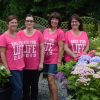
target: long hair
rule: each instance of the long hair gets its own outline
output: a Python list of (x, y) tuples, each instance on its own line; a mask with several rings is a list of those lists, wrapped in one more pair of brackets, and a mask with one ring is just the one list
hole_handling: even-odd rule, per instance
[(56, 12), (54, 12), (50, 14), (48, 21), (49, 26), (52, 27), (51, 24), (51, 19), (54, 18), (58, 19), (59, 20), (58, 25), (59, 28), (61, 24), (61, 17), (60, 13)]
[(80, 23), (79, 28), (80, 31), (83, 31), (83, 24), (81, 18), (80, 19), (79, 15), (75, 14), (73, 14), (70, 18), (68, 22), (68, 30), (71, 30), (72, 29), (71, 24), (72, 19), (75, 19)]

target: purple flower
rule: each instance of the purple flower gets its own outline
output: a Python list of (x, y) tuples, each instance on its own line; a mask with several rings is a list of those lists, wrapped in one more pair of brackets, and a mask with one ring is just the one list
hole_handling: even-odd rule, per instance
[(95, 56), (91, 58), (90, 62), (95, 62), (100, 63), (100, 57), (99, 56)]
[(66, 79), (62, 80), (62, 82), (60, 84), (61, 88), (64, 89), (66, 88), (68, 83), (67, 80), (68, 79)]
[(81, 55), (83, 56), (79, 57), (79, 60), (84, 61), (85, 61), (89, 62), (91, 58), (89, 55)]
[(61, 80), (66, 79), (65, 75), (63, 74), (65, 73), (59, 72), (55, 75), (55, 78), (60, 81), (63, 81)]

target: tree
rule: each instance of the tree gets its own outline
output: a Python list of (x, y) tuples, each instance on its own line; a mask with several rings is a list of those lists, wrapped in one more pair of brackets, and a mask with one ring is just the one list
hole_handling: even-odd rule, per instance
[(33, 13), (31, 14), (47, 18), (48, 15), (53, 11), (57, 11), (61, 13), (63, 20), (69, 19), (67, 18), (69, 17), (74, 13), (76, 13), (80, 15), (81, 16), (89, 16), (97, 18), (95, 19), (100, 19), (99, 14), (100, 16), (100, 9), (99, 4), (100, 6), (100, 1), (98, 0), (23, 0), (25, 1), (21, 0), (20, 1), (19, 3), (19, 0), (0, 0), (0, 17), (1, 19), (5, 19), (9, 14), (15, 14), (21, 19), (23, 19), (27, 13)]

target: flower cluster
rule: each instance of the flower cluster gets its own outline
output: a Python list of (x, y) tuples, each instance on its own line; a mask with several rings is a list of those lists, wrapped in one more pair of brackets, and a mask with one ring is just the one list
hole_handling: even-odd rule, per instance
[(91, 58), (89, 55), (82, 55), (79, 59), (79, 61), (88, 61), (89, 62)]
[(94, 74), (94, 70), (88, 67), (80, 66), (81, 67), (77, 66), (79, 67), (76, 66), (74, 70), (74, 71), (71, 72), (71, 74), (75, 75), (79, 75), (80, 77), (89, 76)]
[(100, 63), (100, 57), (99, 56), (95, 56), (91, 58), (90, 61), (91, 62), (95, 62)]
[(55, 77), (60, 83), (61, 88), (66, 88), (67, 84), (67, 80), (64, 74), (65, 73), (59, 72), (55, 75)]
[(82, 97), (82, 100), (83, 100), (87, 99), (83, 97), (85, 97), (85, 95), (87, 95), (86, 97), (89, 97), (88, 100), (95, 100), (94, 97), (98, 99), (96, 100), (99, 100), (100, 96), (100, 88), (99, 90), (100, 86), (100, 57), (98, 56), (82, 55), (78, 60), (74, 68), (73, 70), (72, 68), (71, 74), (72, 75), (68, 77), (68, 83), (70, 83), (68, 87), (74, 91), (75, 91), (75, 92), (77, 96), (77, 100), (81, 100)]
[(94, 78), (96, 79), (100, 79), (100, 71), (94, 74), (93, 75)]
[(84, 86), (89, 85), (90, 79), (91, 78), (83, 77), (79, 77), (79, 80), (78, 78), (76, 82), (79, 83), (86, 85)]
[(74, 69), (71, 73), (73, 75), (77, 75), (78, 77), (76, 81), (77, 84), (79, 84), (79, 83), (86, 86), (86, 85), (90, 85), (89, 84), (92, 80), (92, 78), (96, 78), (97, 79), (98, 78), (99, 80), (100, 76), (100, 70), (99, 72), (100, 68), (99, 64), (100, 62), (100, 57), (98, 56), (91, 57), (88, 55), (82, 55), (79, 59), (77, 63), (76, 64), (75, 68)]

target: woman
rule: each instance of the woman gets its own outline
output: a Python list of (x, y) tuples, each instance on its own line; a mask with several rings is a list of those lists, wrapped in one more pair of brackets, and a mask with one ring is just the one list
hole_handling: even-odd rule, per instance
[(32, 15), (28, 14), (25, 19), (25, 24), (26, 28), (18, 33), (22, 40), (23, 40), (24, 46), (24, 55), (25, 67), (23, 73), (23, 100), (37, 100), (38, 94), (38, 85), (39, 75), (39, 71), (42, 70), (43, 66), (44, 56), (44, 42), (42, 33), (38, 30), (33, 28), (35, 23), (34, 21), (34, 17)]
[(43, 34), (44, 36), (45, 46), (45, 50), (44, 65), (44, 75), (47, 76), (49, 91), (50, 89), (50, 100), (58, 100), (57, 91), (57, 87), (55, 81), (55, 75), (57, 72), (57, 66), (60, 66), (62, 60), (63, 52), (64, 37), (64, 33), (59, 27), (61, 22), (61, 18), (59, 13), (55, 12), (53, 12), (50, 16), (48, 21), (50, 26), (50, 28), (45, 29)]
[(83, 31), (83, 27), (82, 22), (80, 18), (77, 14), (73, 14), (75, 15), (72, 15), (69, 21), (68, 28), (68, 30), (65, 35), (65, 46), (64, 47), (65, 51), (65, 55), (64, 59), (65, 57), (65, 62), (68, 62), (72, 60), (77, 60), (81, 55), (86, 54), (89, 48), (89, 43), (87, 33)]
[(7, 19), (7, 27), (8, 27), (7, 31), (3, 33), (0, 37), (0, 42), (1, 58), (3, 63), (6, 68), (11, 74), (10, 78), (11, 88), (12, 86), (11, 90), (12, 88), (11, 95), (11, 100), (22, 100), (22, 71), (24, 67), (23, 52), (23, 43), (21, 41), (20, 37), (17, 35), (16, 30), (18, 25), (18, 21), (16, 16), (12, 15), (10, 15)]

